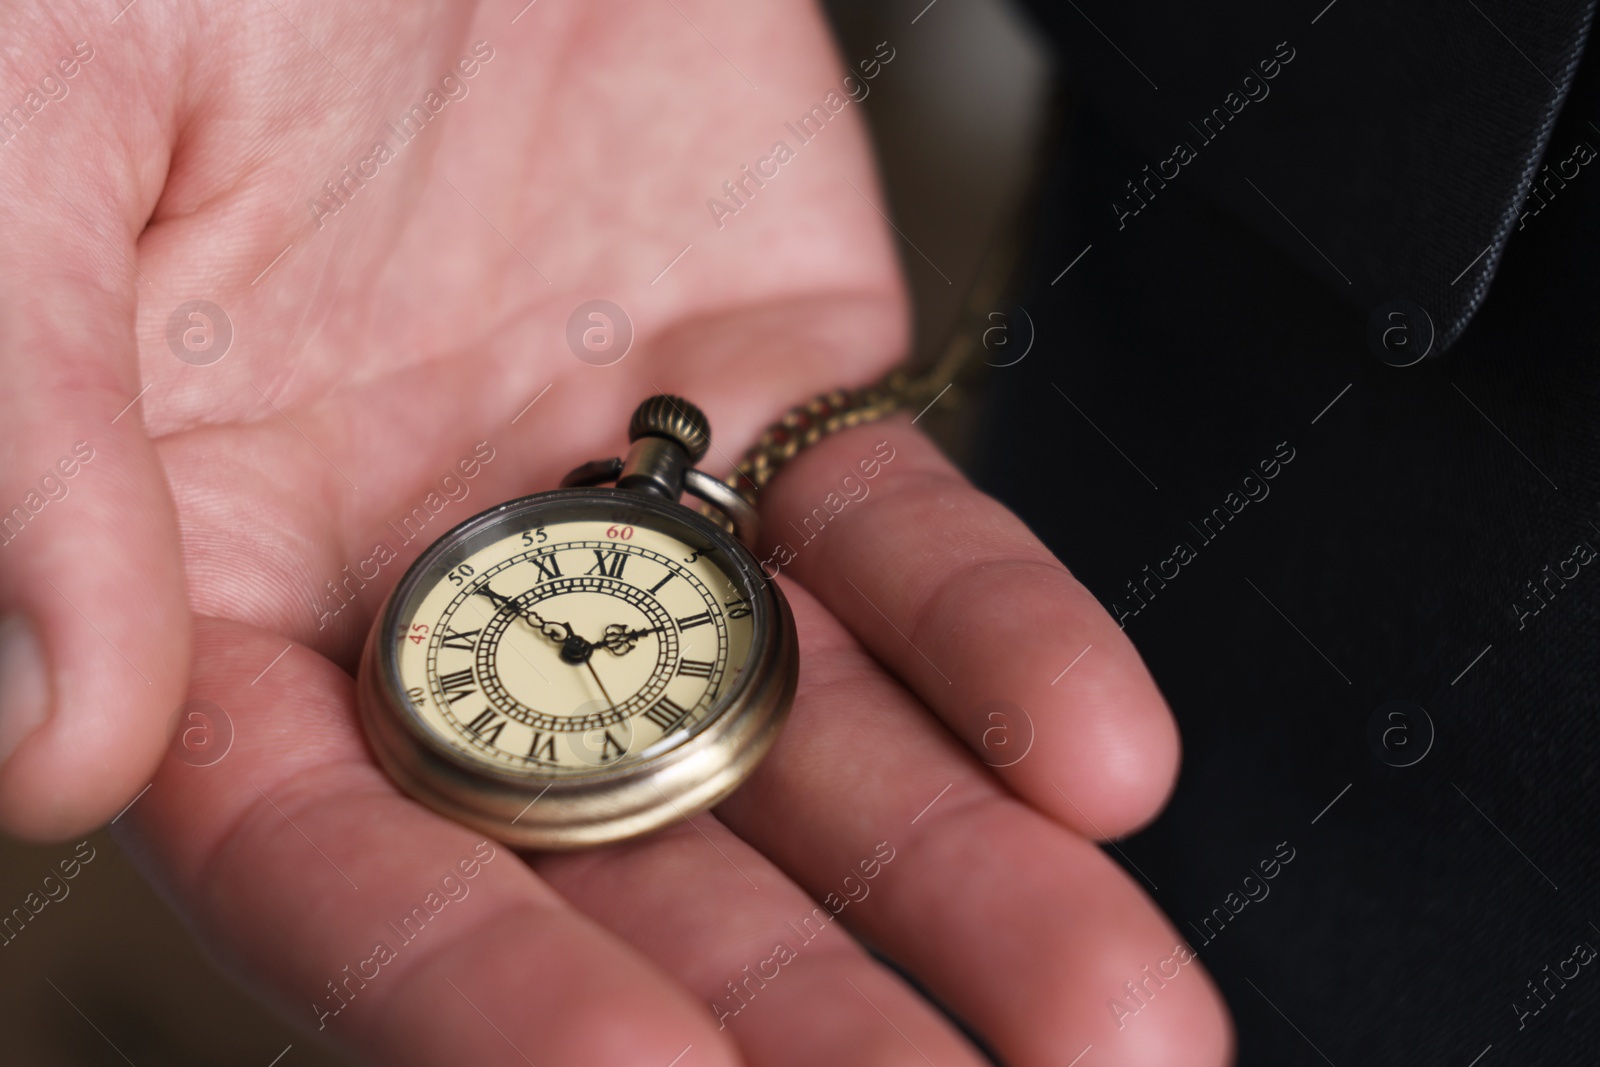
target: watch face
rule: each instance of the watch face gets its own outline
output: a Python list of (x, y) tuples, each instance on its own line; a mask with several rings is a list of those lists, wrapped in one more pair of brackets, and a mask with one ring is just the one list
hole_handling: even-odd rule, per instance
[(495, 775), (558, 781), (637, 770), (710, 727), (748, 685), (758, 643), (765, 637), (768, 588), (736, 542), (684, 508), (637, 500), (637, 494), (602, 491), (551, 493), (516, 502), (467, 521), (428, 550), (402, 582), (385, 616), (384, 672), (419, 731), (459, 762)]

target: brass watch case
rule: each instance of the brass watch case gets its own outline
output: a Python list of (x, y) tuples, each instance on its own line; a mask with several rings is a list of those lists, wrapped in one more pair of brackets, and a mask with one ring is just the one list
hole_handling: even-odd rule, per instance
[[(653, 494), (627, 488), (557, 489), (511, 501), (469, 518), (441, 537), (414, 562), (386, 600), (365, 646), (357, 682), (358, 703), (367, 738), (381, 765), (406, 793), (438, 812), (517, 848), (570, 850), (643, 835), (712, 806), (735, 790), (753, 771), (775, 741), (792, 702), (798, 677), (798, 644), (792, 612), (776, 582), (766, 578), (752, 554), (731, 535), (695, 511)], [(715, 545), (725, 569), (749, 592), (753, 623), (751, 648), (744, 672), (694, 732), (659, 740), (637, 760), (619, 767), (562, 777), (516, 772), (472, 760), (432, 733), (409, 702), (399, 673), (397, 649), (410, 602), (483, 545), (548, 522), (616, 514), (620, 510), (640, 514), (642, 523), (695, 544)]]

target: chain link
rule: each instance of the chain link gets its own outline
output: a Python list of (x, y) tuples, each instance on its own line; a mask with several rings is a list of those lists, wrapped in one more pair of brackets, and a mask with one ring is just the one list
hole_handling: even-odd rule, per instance
[(790, 409), (764, 431), (758, 441), (748, 449), (726, 482), (754, 506), (760, 493), (781, 468), (797, 454), (828, 435), (850, 428), (875, 422), (914, 405), (931, 401), (938, 391), (930, 376), (912, 377), (904, 368), (896, 368), (874, 383), (859, 388), (830, 390)]

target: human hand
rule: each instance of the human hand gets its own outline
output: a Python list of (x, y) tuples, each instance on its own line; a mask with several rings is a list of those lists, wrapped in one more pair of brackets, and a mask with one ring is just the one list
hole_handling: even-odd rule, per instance
[[(801, 523), (878, 439), (895, 449), (868, 501), (837, 518), (785, 568), (802, 635), (802, 683), (789, 728), (755, 778), (713, 814), (652, 838), (580, 854), (515, 857), (406, 800), (375, 767), (355, 727), (350, 671), (381, 594), (425, 544), (479, 506), (552, 485), (567, 466), (616, 449), (614, 429), (646, 393), (681, 392), (707, 410), (722, 442), (745, 442), (783, 405), (829, 386), (872, 378), (904, 350), (905, 310), (860, 128), (849, 111), (721, 230), (704, 215), (703, 199), (840, 79), (817, 13), (792, 2), (754, 9), (640, 2), (606, 14), (573, 4), (236, 4), (206, 8), (143, 0), (118, 16), (80, 4), (9, 8), (0, 23), (16, 47), (3, 90), (21, 100), (40, 70), (89, 41), (93, 56), (5, 148), (0, 208), (12, 245), (0, 272), (4, 501), (15, 500), (78, 439), (94, 447), (68, 498), (38, 513), (0, 552), (0, 605), (38, 632), (44, 681), (29, 682), (27, 654), (5, 657), (0, 821), (26, 836), (63, 836), (112, 816), (149, 782), (184, 694), (225, 707), (236, 735), (224, 761), (203, 768), (169, 757), (117, 830), (218, 956), (283, 1011), (378, 1063), (579, 1063), (704, 1063), (981, 1062), (936, 1009), (860, 949), (861, 938), (897, 960), (1019, 1067), (1068, 1061), (1093, 1042), (1097, 1062), (1214, 1064), (1226, 1056), (1227, 1023), (1196, 963), (1120, 1033), (1104, 1004), (1181, 940), (1091, 838), (1128, 832), (1157, 811), (1176, 771), (1177, 739), (1159, 696), (1117, 627), (1011, 516), (969, 488), (914, 430), (899, 424), (838, 435), (792, 464), (767, 494), (768, 529)], [(479, 60), (469, 88), (336, 209), (305, 204), (463, 56)], [(638, 340), (622, 362), (599, 368), (577, 360), (562, 341), (572, 308), (600, 294), (628, 308)], [(176, 306), (199, 296), (225, 309), (235, 336), (226, 358), (203, 367), (174, 358), (167, 327)], [(1028, 708), (1036, 733), (1028, 756), (991, 774), (975, 709), (998, 696)], [(413, 943), (389, 933), (449, 869), (464, 890)], [(727, 985), (769, 964), (778, 938), (800, 946), (733, 1016)], [(469, 490), (402, 543), (390, 523), (455, 485)], [(786, 933), (828, 901), (826, 941)]]

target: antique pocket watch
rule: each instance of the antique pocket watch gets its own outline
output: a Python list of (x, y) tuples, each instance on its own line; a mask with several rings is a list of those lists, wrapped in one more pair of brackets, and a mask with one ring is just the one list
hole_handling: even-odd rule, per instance
[[(733, 490), (693, 466), (709, 448), (709, 426), (700, 411), (679, 397), (654, 396), (641, 403), (630, 420), (628, 456), (588, 463), (570, 473), (559, 488), (502, 504), (462, 522), (430, 546), (410, 567), (383, 605), (364, 650), (357, 689), (362, 722), (380, 763), (407, 793), (441, 813), (512, 845), (536, 848), (576, 848), (639, 835), (706, 808), (735, 790), (771, 747), (794, 696), (798, 669), (796, 629), (786, 599), (753, 558), (758, 519), (753, 509)], [(685, 491), (724, 513), (735, 533), (678, 501)]]

